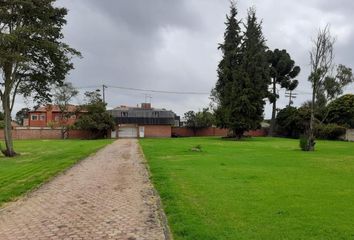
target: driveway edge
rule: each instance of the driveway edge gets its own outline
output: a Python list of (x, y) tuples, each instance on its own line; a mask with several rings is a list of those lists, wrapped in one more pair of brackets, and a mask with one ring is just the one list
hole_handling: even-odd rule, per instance
[(142, 164), (143, 164), (146, 170), (148, 179), (151, 186), (151, 189), (156, 201), (157, 209), (160, 220), (162, 224), (164, 235), (165, 240), (173, 240), (173, 236), (172, 234), (169, 226), (167, 217), (164, 211), (163, 205), (159, 194), (157, 190), (156, 190), (152, 181), (151, 180), (151, 172), (148, 163), (141, 146), (139, 141), (138, 139), (139, 150), (143, 160)]

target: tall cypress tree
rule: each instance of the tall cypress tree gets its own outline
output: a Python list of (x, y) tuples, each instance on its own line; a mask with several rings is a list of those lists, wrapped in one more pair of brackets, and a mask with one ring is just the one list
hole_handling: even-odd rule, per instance
[[(258, 128), (263, 118), (265, 99), (268, 95), (269, 75), (269, 65), (267, 61), (265, 40), (262, 31), (261, 23), (257, 22), (255, 11), (251, 8), (248, 13), (247, 23), (245, 25), (246, 31), (242, 34), (239, 27), (240, 21), (233, 20), (235, 28), (232, 28), (234, 35), (229, 39), (230, 28), (231, 24), (230, 17), (228, 18), (224, 44), (220, 46), (224, 53), (223, 58), (219, 65), (218, 73), (219, 78), (213, 94), (217, 101), (218, 107), (215, 112), (216, 114), (218, 126), (231, 129), (232, 137), (241, 138), (246, 131)], [(224, 48), (229, 41), (233, 42), (233, 48)], [(232, 4), (231, 13), (233, 12), (236, 5)], [(231, 55), (232, 61), (229, 61)]]
[(224, 35), (224, 42), (221, 44), (219, 44), (219, 49), (222, 51), (223, 55), (222, 59), (219, 64), (217, 72), (218, 74), (218, 80), (212, 94), (213, 99), (218, 105), (215, 111), (216, 121), (218, 126), (224, 128), (230, 128), (231, 119), (232, 115), (232, 95), (234, 94), (233, 87), (238, 80), (238, 74), (241, 63), (242, 57), (242, 34), (240, 25), (241, 21), (237, 19), (237, 14), (238, 14), (235, 3), (231, 2), (230, 14), (226, 16), (227, 19), (225, 24), (226, 28)]
[(244, 38), (242, 46), (243, 53), (242, 64), (242, 70), (245, 76), (241, 78), (241, 83), (239, 87), (241, 88), (240, 95), (235, 96), (239, 103), (238, 105), (240, 109), (237, 114), (242, 116), (240, 119), (241, 125), (244, 131), (255, 129), (257, 129), (263, 119), (265, 100), (268, 95), (268, 86), (270, 82), (269, 73), (269, 66), (266, 52), (267, 48), (265, 39), (262, 32), (261, 22), (257, 22), (256, 11), (251, 7), (248, 12), (247, 21), (245, 25), (246, 30), (244, 34)]

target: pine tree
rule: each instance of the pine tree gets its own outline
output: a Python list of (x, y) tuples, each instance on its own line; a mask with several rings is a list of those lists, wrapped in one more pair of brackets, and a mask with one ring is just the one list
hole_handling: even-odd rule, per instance
[(235, 3), (231, 2), (230, 14), (226, 16), (227, 20), (225, 24), (226, 28), (224, 36), (224, 43), (220, 44), (219, 47), (223, 54), (222, 60), (219, 63), (217, 72), (218, 74), (218, 80), (214, 89), (212, 93), (212, 98), (218, 104), (217, 109), (215, 109), (215, 113), (216, 121), (218, 126), (224, 128), (230, 128), (231, 113), (232, 103), (232, 98), (233, 92), (232, 87), (237, 80), (237, 73), (240, 66), (241, 61), (242, 57), (242, 50), (241, 46), (242, 42), (241, 26), (240, 28), (241, 21), (237, 19), (237, 11)]
[(243, 76), (239, 85), (240, 91), (236, 96), (235, 94), (237, 106), (235, 114), (238, 118), (238, 120), (234, 129), (237, 128), (238, 132), (240, 132), (259, 128), (263, 117), (265, 99), (268, 95), (268, 86), (270, 82), (269, 73), (269, 66), (266, 53), (267, 48), (265, 42), (266, 42), (262, 32), (262, 25), (257, 20), (255, 9), (250, 8), (248, 12), (247, 22), (245, 26), (246, 30), (244, 34), (244, 38), (242, 46), (242, 68)]
[(269, 50), (267, 53), (270, 66), (271, 90), (269, 96), (270, 103), (272, 104), (272, 112), (271, 125), (269, 133), (270, 137), (274, 135), (276, 115), (276, 103), (279, 96), (277, 93), (277, 86), (279, 85), (287, 90), (292, 91), (298, 86), (298, 80), (293, 79), (300, 73), (300, 66), (295, 66), (295, 62), (291, 58), (287, 51), (283, 49), (283, 50), (276, 49), (273, 51)]
[(231, 5), (231, 13), (226, 22), (225, 43), (219, 46), (223, 53), (223, 58), (219, 64), (218, 73), (218, 80), (215, 88), (213, 92), (213, 96), (218, 106), (215, 112), (218, 127), (229, 128), (232, 137), (241, 138), (246, 131), (258, 128), (263, 119), (264, 101), (268, 94), (269, 76), (269, 65), (267, 61), (265, 40), (262, 31), (261, 23), (257, 22), (255, 11), (252, 9), (249, 10), (244, 34), (241, 33), (240, 22), (236, 18), (237, 12), (234, 4)]

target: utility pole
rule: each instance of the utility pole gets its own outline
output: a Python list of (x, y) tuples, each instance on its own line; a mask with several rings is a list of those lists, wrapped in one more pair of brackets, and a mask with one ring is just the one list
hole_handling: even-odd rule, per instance
[(285, 97), (289, 98), (289, 102), (288, 106), (290, 107), (293, 103), (293, 99), (297, 98), (297, 93), (293, 93), (292, 91), (286, 91), (285, 96)]
[(107, 86), (103, 84), (102, 86), (102, 90), (103, 96), (102, 94), (103, 99), (103, 103), (106, 103), (105, 98), (105, 90), (107, 87)]

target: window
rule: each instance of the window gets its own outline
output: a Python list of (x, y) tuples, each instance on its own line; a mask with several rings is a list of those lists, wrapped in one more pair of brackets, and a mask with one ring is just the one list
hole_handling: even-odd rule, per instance
[(38, 119), (38, 115), (31, 115), (31, 120), (33, 121), (37, 121)]
[(153, 117), (159, 117), (159, 112), (153, 112)]
[(55, 115), (54, 119), (55, 121), (59, 121), (59, 115)]
[(41, 114), (40, 116), (40, 120), (43, 121), (45, 121), (45, 114)]
[(127, 117), (128, 116), (128, 112), (121, 112), (121, 116), (123, 117)]

